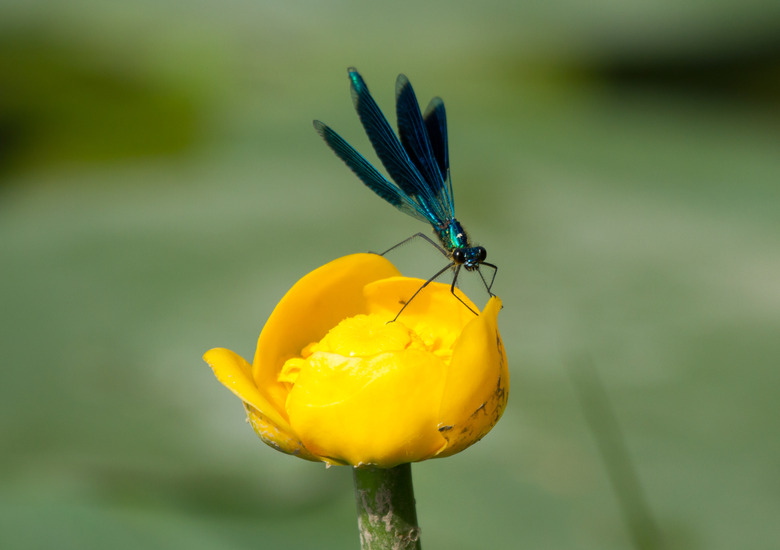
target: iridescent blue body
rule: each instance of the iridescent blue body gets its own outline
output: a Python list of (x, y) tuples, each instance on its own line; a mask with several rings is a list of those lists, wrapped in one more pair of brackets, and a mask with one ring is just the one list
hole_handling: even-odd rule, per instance
[(446, 223), (435, 228), (439, 239), (455, 264), (461, 265), (468, 270), (473, 270), (478, 268), (483, 263), (486, 258), (486, 251), (483, 247), (470, 245), (468, 236), (458, 220), (454, 218)]
[[(314, 120), (314, 127), (330, 147), (369, 188), (382, 198), (403, 212), (432, 225), (441, 247), (422, 233), (416, 234), (435, 245), (451, 262), (428, 280), (418, 291), (451, 267), (455, 272), (452, 284), (453, 294), (460, 268), (479, 273), (490, 295), (497, 267), (486, 262), (486, 249), (480, 246), (472, 246), (467, 234), (454, 215), (454, 202), (449, 167), (446, 116), (443, 101), (437, 97), (432, 100), (423, 116), (411, 85), (405, 75), (399, 75), (396, 84), (396, 109), (399, 137), (392, 129), (371, 95), (364, 81), (355, 68), (349, 68), (349, 74), (353, 103), (363, 126), (380, 160), (390, 176), (392, 182), (379, 173), (367, 160), (333, 130), (318, 120)], [(494, 270), (490, 283), (486, 281), (479, 268), (484, 265)]]

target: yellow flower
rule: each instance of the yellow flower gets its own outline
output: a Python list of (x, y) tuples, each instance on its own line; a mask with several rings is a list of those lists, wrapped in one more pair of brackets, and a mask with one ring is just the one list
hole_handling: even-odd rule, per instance
[[(277, 450), (311, 460), (358, 466), (388, 467), (457, 453), (482, 438), (498, 422), (507, 402), (509, 381), (505, 351), (496, 325), (501, 302), (494, 296), (478, 317), (451, 295), (450, 284), (430, 283), (406, 308), (396, 322), (389, 323), (403, 304), (423, 283), (417, 279), (404, 278), (388, 260), (376, 254), (356, 254), (337, 259), (313, 271), (296, 283), (278, 304), (261, 333), (252, 365), (230, 350), (219, 348), (210, 350), (204, 356), (217, 378), (243, 401), (250, 424), (263, 441)], [(462, 294), (458, 295), (476, 311), (476, 307)]]

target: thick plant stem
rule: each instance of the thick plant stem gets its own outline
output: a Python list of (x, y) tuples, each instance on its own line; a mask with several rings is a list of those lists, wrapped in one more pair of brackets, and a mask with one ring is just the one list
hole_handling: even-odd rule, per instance
[(353, 474), (358, 515), (358, 523), (362, 550), (421, 550), (420, 531), (417, 520), (410, 464), (402, 464), (391, 469), (371, 468), (353, 468)]

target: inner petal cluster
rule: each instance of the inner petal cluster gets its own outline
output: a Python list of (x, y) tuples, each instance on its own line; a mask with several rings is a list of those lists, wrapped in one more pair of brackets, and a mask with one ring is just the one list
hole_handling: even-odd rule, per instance
[(278, 379), (289, 386), (286, 408), (292, 427), (307, 447), (321, 456), (354, 464), (388, 460), (388, 453), (397, 455), (397, 460), (436, 454), (444, 442), (437, 430), (437, 418), (446, 376), (446, 362), (417, 333), (399, 322), (389, 323), (381, 315), (357, 315), (341, 322), (321, 340), (305, 347), (300, 356), (286, 360)]

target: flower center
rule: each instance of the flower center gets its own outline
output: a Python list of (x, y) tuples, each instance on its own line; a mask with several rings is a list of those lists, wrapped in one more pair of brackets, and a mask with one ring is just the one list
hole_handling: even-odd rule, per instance
[(412, 349), (433, 352), (431, 346), (427, 345), (419, 335), (399, 321), (388, 323), (384, 316), (371, 314), (367, 315), (361, 314), (343, 320), (326, 334), (320, 341), (309, 344), (301, 352), (301, 356), (288, 359), (283, 366), (277, 381), (294, 384), (301, 369), (315, 353), (335, 355), (341, 358), (369, 358), (380, 354)]

